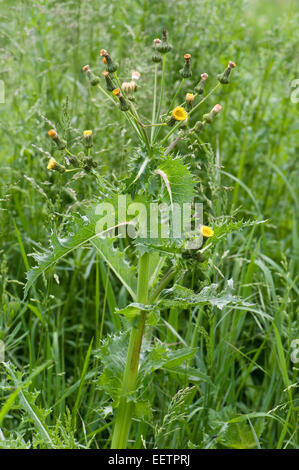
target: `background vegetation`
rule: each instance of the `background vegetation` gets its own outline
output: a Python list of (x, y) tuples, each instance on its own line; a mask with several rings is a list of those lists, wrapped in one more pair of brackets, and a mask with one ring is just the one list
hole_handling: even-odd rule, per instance
[[(120, 116), (103, 98), (88, 87), (80, 68), (87, 63), (100, 73), (99, 48), (110, 50), (121, 65), (121, 80), (128, 79), (132, 68), (142, 73), (139, 101), (150, 117), (153, 78), (151, 41), (166, 27), (174, 48), (168, 59), (166, 96), (169, 104), (179, 77), (183, 53), (192, 53), (194, 78), (206, 71), (213, 80), (230, 59), (237, 63), (231, 85), (218, 91), (214, 101), (223, 104), (223, 112), (216, 125), (205, 131), (202, 138), (211, 144), (216, 156), (207, 156), (202, 146), (179, 147), (188, 157), (192, 168), (209, 192), (212, 221), (227, 215), (239, 220), (267, 221), (233, 233), (217, 243), (206, 267), (204, 281), (217, 282), (232, 278), (238, 295), (253, 303), (255, 312), (228, 308), (221, 310), (171, 310), (155, 329), (155, 336), (170, 345), (197, 346), (198, 351), (186, 372), (164, 368), (148, 376), (143, 384), (151, 409), (145, 401), (133, 426), (131, 447), (202, 448), (298, 448), (298, 365), (291, 361), (292, 341), (298, 338), (298, 208), (298, 104), (291, 102), (291, 81), (299, 77), (298, 1), (183, 0), (65, 1), (43, 0), (6, 2), (1, 0), (0, 77), (5, 83), (5, 103), (0, 105), (1, 212), (0, 337), (5, 343), (6, 365), (0, 365), (0, 447), (109, 447), (111, 431), (111, 403), (101, 387), (101, 373), (105, 354), (122, 328), (114, 313), (115, 307), (124, 307), (128, 300), (126, 292), (91, 249), (82, 248), (55, 269), (56, 277), (49, 275), (23, 300), (25, 273), (34, 262), (28, 255), (36, 249), (48, 246), (50, 230), (55, 224), (62, 232), (69, 215), (87, 205), (98, 188), (91, 176), (76, 180), (47, 172), (46, 167), (51, 146), (46, 136), (50, 120), (61, 128), (94, 129), (96, 156), (103, 172), (116, 179), (128, 173), (128, 158), (136, 142)], [(200, 290), (201, 280), (194, 262), (188, 281)], [(106, 341), (99, 353), (100, 341), (104, 337)], [(215, 103), (209, 101), (203, 112)], [(118, 347), (114, 357), (122, 353)]]

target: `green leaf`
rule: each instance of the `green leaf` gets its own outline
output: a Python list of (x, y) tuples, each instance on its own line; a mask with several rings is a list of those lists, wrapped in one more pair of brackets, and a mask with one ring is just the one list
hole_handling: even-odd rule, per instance
[(168, 308), (172, 307), (187, 308), (191, 306), (193, 307), (202, 303), (208, 303), (222, 310), (228, 304), (241, 304), (249, 307), (251, 304), (245, 302), (241, 299), (232, 294), (233, 284), (232, 278), (230, 279), (223, 290), (219, 292), (219, 288), (218, 284), (212, 284), (209, 286), (205, 287), (198, 293), (196, 293), (191, 290), (176, 284), (172, 288), (162, 291), (161, 296), (158, 302), (159, 307), (163, 307)]
[[(75, 250), (89, 242), (93, 243), (97, 250), (108, 264), (112, 270), (128, 290), (135, 300), (137, 282), (136, 280), (135, 269), (131, 267), (125, 259), (123, 252), (116, 248), (113, 248), (113, 240), (110, 238), (100, 238), (101, 234), (97, 232), (96, 225), (99, 217), (95, 212), (95, 207), (87, 212), (86, 216), (82, 217), (75, 216), (75, 222), (69, 228), (69, 233), (65, 238), (60, 238), (57, 233), (55, 227), (50, 240), (50, 249), (45, 250), (41, 253), (35, 253), (32, 255), (37, 262), (36, 266), (28, 272), (24, 295), (26, 297), (30, 288), (42, 274), (52, 267), (63, 258)], [(104, 231), (106, 233), (120, 225), (111, 225)]]
[[(165, 161), (158, 167), (157, 171), (163, 172), (163, 179), (165, 182), (165, 176), (167, 179), (167, 187), (169, 184), (169, 188), (165, 188), (165, 198), (169, 200), (170, 202), (182, 204), (184, 203), (191, 202), (194, 197), (194, 189), (195, 185), (193, 176), (189, 170), (180, 158), (174, 158), (170, 156), (165, 159)], [(169, 193), (172, 193), (170, 198)]]

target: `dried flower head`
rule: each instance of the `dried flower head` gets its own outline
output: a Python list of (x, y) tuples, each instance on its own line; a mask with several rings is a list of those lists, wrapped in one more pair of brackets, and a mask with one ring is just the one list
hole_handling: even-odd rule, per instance
[(177, 121), (185, 121), (183, 120), (187, 119), (188, 115), (184, 108), (179, 106), (178, 106), (171, 113), (173, 118)]
[(83, 65), (82, 70), (84, 72), (89, 72), (90, 70), (90, 66), (88, 64), (84, 66)]
[(236, 67), (236, 65), (233, 61), (229, 61), (228, 65), (229, 69), (230, 67), (231, 69)]
[(101, 49), (100, 52), (100, 56), (103, 57), (107, 56), (108, 54), (108, 53), (105, 49)]
[(168, 52), (172, 49), (172, 47), (168, 42), (168, 35), (166, 29), (163, 29), (162, 32), (162, 40), (161, 42), (156, 44), (156, 49), (162, 54), (164, 54)]
[(208, 74), (207, 73), (203, 73), (202, 75), (201, 73), (201, 80), (204, 81), (208, 78)]
[(141, 75), (138, 71), (133, 71), (132, 70), (131, 75), (132, 80), (139, 80)]

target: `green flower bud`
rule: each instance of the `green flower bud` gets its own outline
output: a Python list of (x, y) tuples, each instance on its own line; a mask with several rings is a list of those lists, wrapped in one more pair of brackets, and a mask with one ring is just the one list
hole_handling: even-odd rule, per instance
[(89, 80), (91, 85), (94, 86), (95, 86), (100, 83), (100, 78), (98, 77), (90, 70), (89, 65), (85, 65), (82, 69), (86, 74)]
[(118, 68), (118, 64), (112, 61), (111, 57), (105, 49), (101, 49), (100, 54), (103, 58), (103, 61), (106, 66), (109, 73), (112, 73), (116, 72)]
[(162, 54), (164, 54), (168, 52), (172, 49), (172, 47), (168, 42), (167, 31), (164, 29), (163, 28), (162, 35), (162, 41), (158, 44), (157, 45), (157, 51), (161, 53)]
[(191, 65), (191, 56), (190, 54), (186, 54), (184, 55), (185, 63), (183, 69), (180, 70), (180, 74), (182, 78), (189, 78), (192, 76)]
[(220, 104), (216, 104), (210, 112), (211, 113), (204, 114), (203, 116), (203, 120), (207, 123), (211, 123), (214, 119), (217, 114), (221, 111), (222, 107)]
[(236, 67), (236, 65), (234, 62), (230, 61), (229, 62), (227, 67), (222, 74), (218, 74), (217, 77), (217, 78), (221, 84), (228, 84), (229, 82), (229, 77), (232, 69)]
[(66, 141), (61, 138), (54, 129), (51, 129), (48, 133), (48, 134), (55, 143), (56, 143), (58, 150), (62, 150), (65, 149), (66, 145), (67, 145)]
[(160, 45), (162, 41), (159, 39), (154, 39), (153, 44), (154, 52), (152, 56), (152, 61), (155, 63), (160, 63), (162, 61), (162, 57), (158, 50), (158, 46)]
[(200, 95), (204, 93), (204, 88), (207, 77), (208, 79), (208, 75), (207, 73), (203, 73), (202, 75), (201, 73), (201, 78), (200, 82), (196, 85), (195, 89), (194, 89), (197, 94)]
[(107, 90), (110, 92), (112, 92), (113, 91), (115, 87), (110, 76), (108, 71), (106, 69), (103, 73), (102, 71), (103, 76), (105, 77)]
[(118, 97), (119, 101), (119, 103), (121, 111), (127, 111), (130, 109), (130, 105), (121, 93), (120, 89), (118, 88), (117, 88), (113, 90), (113, 94)]

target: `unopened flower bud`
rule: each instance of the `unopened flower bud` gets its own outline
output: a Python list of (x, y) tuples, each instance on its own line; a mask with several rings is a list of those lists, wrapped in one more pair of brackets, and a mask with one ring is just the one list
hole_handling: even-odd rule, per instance
[(163, 28), (162, 35), (162, 41), (156, 45), (157, 51), (162, 54), (164, 54), (168, 52), (172, 49), (172, 47), (168, 42), (168, 38), (167, 31), (164, 29)]
[(94, 159), (90, 156), (85, 156), (82, 161), (84, 170), (88, 172), (91, 171), (92, 168), (96, 168), (97, 166), (97, 162), (93, 160)]
[(152, 56), (152, 60), (154, 63), (158, 63), (162, 61), (162, 57), (158, 49), (158, 46), (163, 42), (159, 39), (154, 39), (153, 44), (154, 52)]
[(83, 134), (84, 143), (87, 148), (91, 148), (93, 146), (92, 131), (93, 130), (85, 130), (84, 129)]
[(58, 163), (55, 159), (56, 158), (51, 157), (48, 163), (47, 168), (49, 170), (59, 171), (61, 173), (65, 172), (66, 168), (62, 165)]
[(234, 62), (230, 61), (229, 62), (227, 67), (222, 74), (217, 75), (217, 78), (221, 84), (228, 84), (229, 82), (229, 77), (232, 69), (236, 67), (236, 65)]
[(100, 82), (100, 78), (95, 75), (90, 69), (90, 66), (88, 65), (84, 65), (86, 66), (82, 67), (82, 71), (85, 72), (92, 86), (96, 86)]
[(106, 86), (108, 91), (112, 92), (114, 89), (115, 88), (111, 78), (108, 71), (106, 70), (103, 72), (102, 73), (104, 77), (106, 82)]
[(209, 113), (203, 115), (203, 118), (206, 123), (211, 123), (217, 114), (221, 111), (222, 107), (220, 104), (216, 104)]
[(180, 74), (182, 78), (189, 78), (192, 76), (191, 65), (191, 54), (185, 54), (184, 56), (185, 62), (184, 67), (180, 70)]
[(63, 150), (66, 146), (66, 141), (61, 138), (60, 137), (54, 129), (52, 129), (48, 131), (48, 133), (49, 137), (56, 143), (58, 150)]
[(130, 105), (129, 104), (122, 94), (119, 88), (117, 88), (113, 90), (113, 94), (118, 97), (120, 103), (120, 107), (121, 111), (127, 111), (130, 109)]
[(198, 132), (199, 133), (202, 129), (204, 126), (204, 122), (198, 121), (197, 121), (194, 126), (192, 130), (195, 132)]
[(187, 106), (187, 110), (190, 111), (192, 109), (195, 97), (194, 94), (190, 93), (187, 93), (185, 99)]
[(204, 93), (204, 89), (205, 83), (208, 77), (208, 75), (207, 73), (203, 73), (202, 75), (201, 73), (201, 78), (200, 82), (196, 85), (195, 90), (195, 92), (199, 95), (203, 94)]
[(118, 68), (118, 64), (112, 61), (111, 57), (105, 49), (101, 49), (100, 54), (101, 57), (102, 55), (105, 64), (107, 65), (107, 69), (109, 73), (115, 73)]

